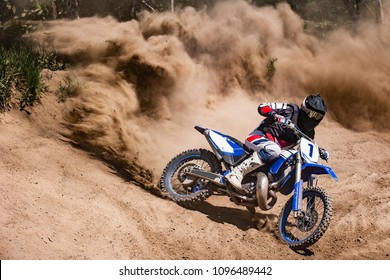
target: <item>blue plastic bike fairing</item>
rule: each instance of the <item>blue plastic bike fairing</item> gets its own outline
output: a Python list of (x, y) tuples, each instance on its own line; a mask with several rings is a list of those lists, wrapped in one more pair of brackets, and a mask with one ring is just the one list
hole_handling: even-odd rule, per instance
[[(214, 130), (210, 130), (209, 134), (210, 138), (209, 139), (218, 150), (221, 154), (225, 154), (230, 155), (235, 157), (243, 155), (245, 152), (244, 148), (234, 141), (228, 136), (219, 132)], [(231, 149), (227, 149), (221, 148), (220, 143), (219, 143), (212, 137), (212, 133), (214, 133), (219, 136), (226, 142), (222, 144), (227, 144), (229, 145)]]
[(275, 176), (280, 170), (280, 169), (284, 163), (290, 159), (294, 154), (292, 153), (289, 157), (285, 158), (287, 157), (280, 156), (272, 165), (269, 170), (271, 174)]
[(246, 152), (243, 143), (236, 139), (232, 137), (218, 132), (213, 130), (209, 130), (206, 137), (208, 141), (213, 149), (218, 158), (222, 158), (224, 162), (231, 166), (235, 164), (246, 157)]

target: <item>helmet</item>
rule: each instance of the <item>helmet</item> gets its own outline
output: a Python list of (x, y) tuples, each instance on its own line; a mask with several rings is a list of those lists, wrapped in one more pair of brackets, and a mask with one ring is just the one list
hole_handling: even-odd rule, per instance
[(321, 121), (325, 115), (327, 111), (327, 106), (326, 106), (324, 101), (320, 95), (321, 94), (316, 94), (318, 95), (310, 95), (306, 97), (303, 101), (301, 106), (301, 110), (306, 113), (306, 114), (309, 118), (314, 119), (318, 121)]
[(318, 93), (314, 95), (310, 95), (306, 97), (303, 101), (299, 111), (298, 122), (298, 126), (306, 135), (309, 131), (313, 131), (315, 127), (319, 124), (324, 117), (327, 110), (327, 106), (322, 98)]

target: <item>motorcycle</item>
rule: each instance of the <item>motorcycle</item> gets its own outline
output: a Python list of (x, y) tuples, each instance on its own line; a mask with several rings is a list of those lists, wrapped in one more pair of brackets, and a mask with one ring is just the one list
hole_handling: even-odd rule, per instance
[[(292, 195), (285, 204), (279, 216), (277, 226), (278, 234), (282, 241), (292, 248), (306, 248), (317, 242), (324, 234), (330, 223), (332, 215), (332, 206), (331, 199), (327, 192), (318, 186), (318, 175), (328, 174), (338, 182), (337, 176), (329, 166), (318, 164), (319, 157), (327, 161), (329, 154), (295, 126), (291, 121), (286, 120), (285, 125), (292, 129), (299, 139), (295, 147), (282, 150), (279, 157), (261, 166), (243, 177), (242, 186), (245, 191), (240, 193), (233, 188), (225, 177), (232, 169), (250, 156), (254, 151), (245, 146), (242, 142), (230, 136), (214, 130), (199, 126), (195, 126), (196, 130), (205, 136), (213, 152), (206, 149), (192, 149), (184, 151), (176, 156), (167, 164), (162, 173), (160, 181), (160, 186), (163, 192), (167, 193), (168, 197), (183, 207), (191, 207), (211, 196), (214, 192), (226, 195), (237, 205), (245, 206), (254, 215), (257, 206), (264, 211), (269, 211), (277, 203), (277, 193), (287, 196)], [(304, 182), (308, 185), (304, 188)]]

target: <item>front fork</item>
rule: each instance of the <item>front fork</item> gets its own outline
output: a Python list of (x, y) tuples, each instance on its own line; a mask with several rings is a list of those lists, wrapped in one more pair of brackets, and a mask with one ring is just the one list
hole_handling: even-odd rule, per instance
[[(303, 217), (305, 213), (302, 210), (302, 206), (303, 186), (303, 182), (301, 178), (302, 163), (302, 159), (300, 154), (298, 151), (296, 158), (296, 165), (295, 182), (294, 187), (293, 202), (293, 206), (294, 218), (299, 218)], [(312, 175), (310, 175), (307, 182), (308, 186), (308, 188), (312, 188), (316, 179), (316, 177)], [(307, 205), (307, 209), (312, 209), (314, 206), (314, 201), (308, 200), (310, 201), (307, 202), (311, 204)]]
[(301, 217), (304, 213), (302, 211), (302, 202), (303, 186), (303, 182), (301, 178), (302, 160), (301, 156), (299, 150), (296, 156), (296, 166), (294, 190), (293, 199), (293, 207), (294, 217), (297, 218)]

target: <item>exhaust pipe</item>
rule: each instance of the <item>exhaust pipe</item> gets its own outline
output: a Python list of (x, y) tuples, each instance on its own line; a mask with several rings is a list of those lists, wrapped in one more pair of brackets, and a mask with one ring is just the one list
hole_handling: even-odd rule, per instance
[[(275, 204), (277, 200), (277, 198), (274, 192), (268, 190), (269, 182), (267, 177), (264, 173), (260, 172), (259, 172), (255, 175), (257, 176), (256, 189), (256, 194), (257, 202), (261, 210), (262, 210), (266, 211), (271, 209)], [(268, 202), (269, 198), (271, 198), (271, 202)]]

